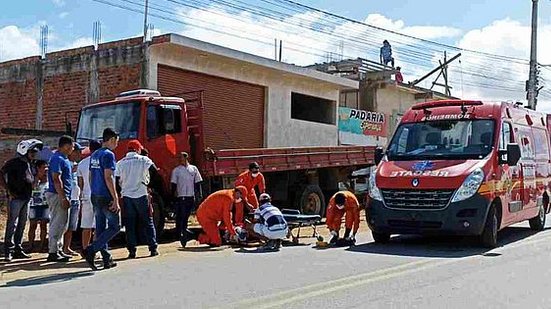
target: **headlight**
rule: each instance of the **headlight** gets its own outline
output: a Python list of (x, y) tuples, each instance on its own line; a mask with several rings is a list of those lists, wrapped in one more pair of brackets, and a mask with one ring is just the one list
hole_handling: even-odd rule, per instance
[(381, 201), (383, 200), (382, 195), (378, 187), (377, 188), (375, 177), (376, 179), (376, 170), (374, 170), (371, 174), (369, 178), (369, 193), (370, 197), (374, 200)]
[(479, 168), (472, 172), (465, 180), (461, 186), (456, 192), (452, 200), (452, 203), (462, 201), (473, 196), (479, 189), (481, 185), (484, 180), (484, 172)]

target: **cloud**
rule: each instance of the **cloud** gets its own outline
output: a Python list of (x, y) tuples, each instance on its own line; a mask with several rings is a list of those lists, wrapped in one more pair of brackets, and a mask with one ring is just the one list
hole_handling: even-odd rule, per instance
[(62, 7), (66, 5), (64, 4), (66, 4), (64, 0), (52, 0), (53, 4), (58, 7)]
[(462, 35), (462, 29), (444, 26), (406, 26), (404, 21), (400, 20), (395, 21), (380, 14), (371, 14), (363, 21), (370, 25), (405, 34), (419, 38), (430, 40), (446, 38), (452, 38)]
[[(479, 76), (471, 77), (463, 84), (471, 84), (475, 83), (487, 85), (477, 87), (470, 85), (464, 85), (464, 95), (473, 98), (525, 101), (525, 94), (524, 84), (528, 77), (529, 68), (527, 64), (530, 52), (530, 38), (531, 30), (529, 25), (507, 18), (501, 20), (497, 20), (486, 26), (479, 29), (474, 29), (468, 32), (457, 42), (457, 46), (461, 48), (512, 57), (526, 59), (526, 61), (504, 60), (492, 60), (482, 56), (470, 53), (464, 53), (467, 57), (462, 64), (463, 71), (475, 71)], [(551, 46), (545, 39), (551, 37), (551, 24), (540, 24), (538, 31), (538, 62), (543, 63), (551, 63)], [(538, 109), (551, 111), (551, 93), (547, 92), (551, 85), (551, 72), (545, 69), (541, 71), (541, 84), (546, 87), (540, 94)], [(455, 64), (456, 69), (461, 67)]]
[(89, 46), (93, 45), (93, 38), (89, 37), (80, 37), (58, 49), (61, 50), (70, 49), (82, 47)]
[[(29, 28), (22, 28), (12, 25), (0, 28), (0, 61), (2, 62), (32, 56), (40, 55), (40, 45), (39, 40), (41, 23), (39, 23)], [(64, 40), (51, 33), (49, 37), (50, 46), (48, 52), (74, 48), (93, 45), (93, 39), (89, 37), (80, 37), (71, 41)]]
[(5, 61), (36, 55), (39, 53), (39, 44), (38, 40), (39, 32), (36, 28), (22, 29), (14, 25), (10, 25), (2, 28), (0, 28), (0, 61)]
[(63, 12), (61, 13), (57, 16), (61, 19), (67, 18), (66, 17), (70, 14), (67, 12)]
[[(329, 26), (322, 14), (311, 12), (297, 14), (282, 21), (278, 21), (245, 12), (229, 12), (221, 7), (212, 6), (206, 10), (179, 10), (178, 14), (183, 22), (189, 23), (180, 33), (184, 35), (272, 59), (275, 57), (274, 39), (283, 40), (283, 61), (300, 65), (307, 65), (326, 61), (360, 57), (378, 62), (380, 45), (384, 39), (388, 39), (392, 44), (397, 65), (401, 66), (406, 80), (415, 80), (439, 65), (444, 50), (448, 49), (448, 59), (458, 53), (456, 49), (433, 45), (427, 45), (419, 40), (373, 29), (357, 23), (345, 22)], [(393, 20), (380, 14), (370, 14), (363, 20), (367, 24), (419, 38), (437, 41), (441, 39), (454, 40), (459, 48), (512, 57), (526, 59), (522, 61), (490, 58), (482, 54), (463, 51), (460, 60), (452, 63), (449, 68), (449, 81), (452, 87), (452, 95), (462, 97), (476, 99), (525, 101), (524, 83), (528, 76), (528, 65), (530, 29), (528, 25), (509, 19), (497, 20), (486, 26), (468, 31), (445, 26), (408, 25), (402, 20)], [(545, 38), (551, 37), (551, 24), (540, 25), (539, 63), (551, 63), (551, 44), (546, 44)], [(551, 99), (551, 70), (542, 70), (542, 84), (548, 81), (550, 89), (540, 92), (539, 109), (551, 110), (551, 102), (545, 101)], [(419, 85), (430, 89), (436, 73)], [(434, 90), (443, 91), (441, 87), (435, 86)]]

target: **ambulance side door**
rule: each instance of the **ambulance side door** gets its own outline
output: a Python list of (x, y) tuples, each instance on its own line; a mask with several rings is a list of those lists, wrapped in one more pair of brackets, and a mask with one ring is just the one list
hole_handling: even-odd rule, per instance
[[(505, 210), (503, 213), (503, 221), (505, 225), (515, 221), (517, 214), (522, 208), (522, 191), (521, 187), (522, 171), (520, 160), (515, 166), (510, 166), (505, 163), (500, 166), (501, 176), (498, 186), (498, 191), (502, 193), (502, 199)], [(517, 139), (516, 135), (511, 123), (505, 120), (502, 124), (499, 147), (501, 153), (506, 153), (507, 145), (515, 142)], [(505, 157), (503, 161), (507, 162)]]
[(528, 208), (534, 199), (531, 193), (532, 188), (535, 188), (536, 176), (535, 147), (534, 141), (532, 133), (532, 128), (527, 126), (519, 126), (517, 134), (522, 155), (520, 160), (521, 168), (521, 185), (522, 209)]

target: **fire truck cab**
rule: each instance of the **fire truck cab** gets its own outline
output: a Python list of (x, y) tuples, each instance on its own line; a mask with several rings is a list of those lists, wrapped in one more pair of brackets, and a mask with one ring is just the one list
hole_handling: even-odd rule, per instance
[(544, 229), (546, 215), (549, 211), (549, 188), (551, 179), (548, 119), (546, 115), (512, 103), (489, 103), (478, 101), (449, 100), (419, 103), (406, 112), (392, 138), (377, 168), (370, 177), (369, 192), (371, 201), (367, 209), (367, 221), (376, 242), (386, 243), (392, 234), (426, 234), (477, 235), (486, 247), (496, 247), (498, 231), (512, 224), (528, 220), (532, 229), (539, 231)]

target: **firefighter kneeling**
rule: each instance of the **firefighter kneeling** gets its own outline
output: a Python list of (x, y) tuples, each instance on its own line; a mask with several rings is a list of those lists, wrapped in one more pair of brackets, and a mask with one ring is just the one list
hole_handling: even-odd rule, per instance
[[(360, 206), (356, 197), (352, 192), (346, 191), (339, 191), (330, 199), (326, 217), (326, 222), (331, 234), (331, 238), (328, 244), (335, 245), (351, 245), (355, 244), (355, 236), (359, 228), (360, 218)], [(343, 239), (339, 239), (339, 234), (342, 218), (346, 213), (345, 228), (345, 233)]]
[[(201, 244), (207, 244), (211, 246), (221, 246), (222, 242), (219, 225), (221, 222), (226, 227), (232, 239), (237, 240), (236, 232), (232, 220), (232, 209), (235, 204), (239, 204), (242, 202), (246, 202), (247, 190), (244, 186), (239, 186), (234, 189), (217, 191), (210, 195), (202, 202), (197, 211), (197, 219), (203, 230), (196, 238)], [(195, 238), (194, 236), (186, 232), (186, 238), (184, 243)]]

